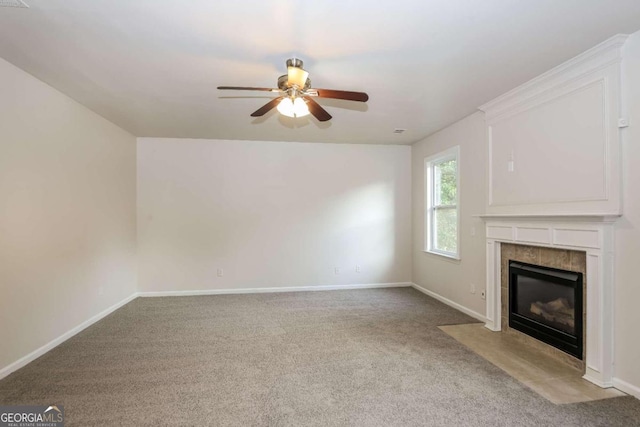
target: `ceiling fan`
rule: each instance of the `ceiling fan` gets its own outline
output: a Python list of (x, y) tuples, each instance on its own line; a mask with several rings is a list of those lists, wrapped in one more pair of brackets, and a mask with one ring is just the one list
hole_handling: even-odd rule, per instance
[(320, 121), (328, 121), (333, 117), (313, 99), (313, 97), (338, 99), (362, 102), (366, 102), (369, 98), (366, 93), (360, 92), (325, 89), (312, 89), (309, 74), (303, 67), (303, 61), (296, 58), (286, 60), (288, 73), (279, 77), (277, 83), (278, 88), (219, 86), (218, 90), (238, 90), (267, 91), (281, 94), (251, 114), (252, 117), (261, 117), (275, 107), (282, 114), (289, 117), (301, 117), (311, 114)]

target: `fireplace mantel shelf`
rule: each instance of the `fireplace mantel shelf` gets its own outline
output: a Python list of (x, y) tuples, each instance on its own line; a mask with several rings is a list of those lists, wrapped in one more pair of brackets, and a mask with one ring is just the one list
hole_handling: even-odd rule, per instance
[(555, 214), (551, 215), (545, 214), (483, 214), (473, 215), (474, 218), (479, 218), (488, 221), (536, 221), (559, 222), (591, 222), (612, 223), (618, 220), (623, 215), (619, 214), (584, 213), (586, 214)]

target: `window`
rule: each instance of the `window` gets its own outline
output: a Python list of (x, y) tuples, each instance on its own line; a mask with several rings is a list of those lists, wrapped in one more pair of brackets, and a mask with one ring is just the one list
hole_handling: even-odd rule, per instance
[(458, 170), (459, 154), (459, 146), (425, 159), (426, 218), (425, 231), (425, 251), (452, 258), (459, 259), (459, 174)]

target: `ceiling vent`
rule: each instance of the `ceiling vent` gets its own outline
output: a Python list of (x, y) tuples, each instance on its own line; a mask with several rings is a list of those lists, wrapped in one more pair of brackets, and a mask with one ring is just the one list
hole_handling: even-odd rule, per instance
[(393, 133), (398, 134), (400, 134), (406, 131), (406, 129), (400, 128), (395, 128), (393, 132)]
[(26, 3), (21, 0), (0, 0), (0, 7), (8, 7), (25, 8), (29, 8), (29, 7)]

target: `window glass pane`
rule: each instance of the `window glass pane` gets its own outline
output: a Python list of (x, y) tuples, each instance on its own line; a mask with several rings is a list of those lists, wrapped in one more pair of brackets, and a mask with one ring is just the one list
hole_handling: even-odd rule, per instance
[(434, 205), (456, 205), (457, 179), (457, 163), (455, 159), (451, 159), (434, 165)]
[(434, 210), (433, 222), (433, 226), (434, 240), (433, 238), (434, 249), (453, 253), (457, 253), (457, 209), (453, 208), (442, 208)]

